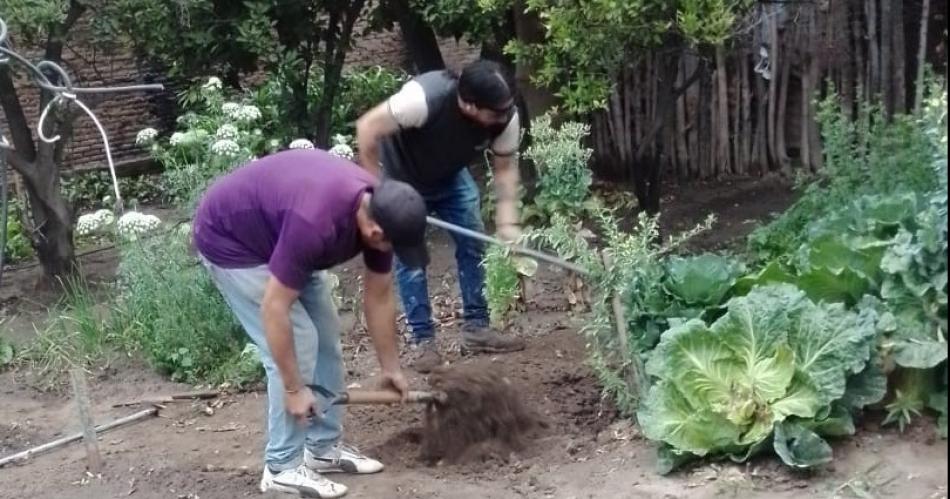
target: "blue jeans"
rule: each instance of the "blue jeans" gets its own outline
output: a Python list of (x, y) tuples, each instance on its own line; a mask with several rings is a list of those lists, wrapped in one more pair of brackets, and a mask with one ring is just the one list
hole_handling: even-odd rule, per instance
[[(484, 225), (481, 218), (479, 192), (474, 180), (467, 169), (463, 169), (456, 177), (438, 190), (421, 192), (427, 204), (428, 210), (444, 221), (473, 230), (484, 232)], [(484, 253), (484, 246), (481, 242), (451, 233), (456, 247), (455, 255), (466, 325), (473, 327), (488, 327), (489, 317), (484, 291), (484, 271), (481, 265)], [(426, 269), (409, 270), (396, 259), (395, 273), (403, 308), (412, 336), (411, 342), (416, 343), (434, 338), (435, 332), (428, 292)]]
[[(258, 348), (267, 378), (267, 441), (265, 451), (265, 463), (274, 472), (295, 468), (302, 462), (304, 447), (321, 456), (339, 442), (342, 434), (343, 406), (329, 406), (328, 400), (315, 393), (319, 413), (328, 408), (322, 418), (314, 417), (306, 427), (300, 426), (285, 409), (283, 381), (268, 348), (260, 310), (266, 282), (271, 274), (266, 266), (242, 269), (228, 269), (219, 267), (202, 258), (214, 282), (251, 339)], [(341, 327), (336, 308), (333, 303), (324, 272), (316, 272), (302, 290), (290, 313), (296, 358), (301, 378), (307, 383), (320, 384), (334, 393), (340, 393), (345, 389), (342, 351), (340, 339)]]

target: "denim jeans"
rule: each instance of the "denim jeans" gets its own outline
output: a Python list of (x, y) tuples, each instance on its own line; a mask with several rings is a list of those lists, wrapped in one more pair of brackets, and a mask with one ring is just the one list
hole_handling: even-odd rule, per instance
[[(484, 232), (484, 225), (481, 218), (479, 192), (477, 185), (467, 169), (463, 169), (455, 178), (440, 189), (421, 193), (426, 202), (428, 210), (444, 221), (469, 229)], [(455, 256), (466, 324), (473, 327), (488, 327), (489, 319), (486, 300), (484, 294), (484, 271), (481, 265), (484, 253), (484, 245), (479, 241), (452, 233), (456, 251)], [(435, 332), (428, 292), (426, 269), (409, 270), (397, 258), (395, 268), (396, 279), (403, 307), (412, 336), (411, 342), (415, 343), (434, 338)]]
[[(274, 472), (296, 468), (302, 461), (304, 447), (321, 456), (339, 442), (342, 434), (342, 406), (329, 406), (328, 400), (315, 393), (319, 413), (328, 408), (322, 418), (314, 417), (306, 427), (299, 425), (285, 409), (283, 382), (267, 343), (260, 310), (265, 287), (270, 274), (266, 266), (241, 269), (221, 268), (201, 258), (217, 287), (253, 342), (258, 347), (267, 378), (267, 441), (265, 449), (265, 463)], [(292, 307), (290, 313), (296, 358), (301, 378), (304, 382), (322, 385), (334, 393), (340, 393), (345, 389), (342, 351), (340, 338), (341, 326), (324, 272), (316, 272), (302, 290), (298, 300)]]

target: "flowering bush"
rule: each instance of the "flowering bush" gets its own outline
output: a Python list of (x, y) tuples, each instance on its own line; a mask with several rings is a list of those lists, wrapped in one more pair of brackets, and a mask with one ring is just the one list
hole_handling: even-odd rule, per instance
[(354, 150), (349, 143), (349, 137), (338, 134), (333, 137), (334, 146), (329, 151), (330, 154), (349, 160), (353, 160), (355, 156)]
[(157, 134), (149, 129), (141, 131), (138, 136), (137, 144), (148, 149), (164, 166), (163, 183), (167, 195), (171, 200), (188, 205), (194, 202), (212, 180), (259, 155), (275, 151), (280, 145), (265, 138), (258, 122), (262, 116), (260, 109), (256, 106), (233, 100), (223, 91), (220, 79), (212, 77), (194, 93), (193, 110), (182, 115), (176, 120), (177, 128), (165, 144), (154, 140)]
[(291, 149), (313, 149), (314, 147), (313, 143), (307, 139), (301, 138), (293, 140), (288, 147)]
[(88, 237), (104, 233), (107, 228), (111, 228), (112, 224), (115, 223), (115, 217), (112, 211), (105, 209), (101, 209), (92, 213), (88, 213), (80, 216), (77, 221), (76, 228), (76, 234), (80, 237)]
[(122, 238), (133, 241), (140, 236), (145, 235), (155, 230), (160, 227), (161, 221), (157, 216), (133, 211), (129, 211), (121, 216), (118, 221), (116, 227), (118, 235)]

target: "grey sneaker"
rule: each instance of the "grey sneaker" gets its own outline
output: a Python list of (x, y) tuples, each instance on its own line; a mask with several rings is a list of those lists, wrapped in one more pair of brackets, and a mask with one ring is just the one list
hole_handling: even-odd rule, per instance
[(434, 369), (442, 365), (443, 362), (437, 346), (435, 340), (426, 340), (417, 344), (412, 348), (410, 360), (410, 366), (416, 371), (422, 374), (428, 374)]
[(463, 354), (488, 353), (505, 353), (519, 351), (525, 349), (525, 343), (522, 339), (507, 335), (501, 334), (493, 328), (487, 327), (482, 328), (466, 326), (462, 330), (462, 342), (461, 349)]

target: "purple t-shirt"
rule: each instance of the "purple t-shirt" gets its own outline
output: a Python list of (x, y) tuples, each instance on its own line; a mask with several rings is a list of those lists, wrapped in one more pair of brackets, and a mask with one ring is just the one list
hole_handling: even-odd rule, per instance
[(393, 255), (362, 246), (355, 216), (363, 195), (370, 190), (375, 180), (372, 175), (353, 163), (320, 150), (286, 150), (254, 161), (217, 180), (206, 192), (197, 210), (193, 224), (195, 247), (212, 263), (225, 268), (245, 268), (267, 264), (270, 271), (283, 285), (300, 290), (315, 271), (329, 268), (346, 261), (362, 252), (366, 266), (374, 272), (385, 273), (391, 269)]

